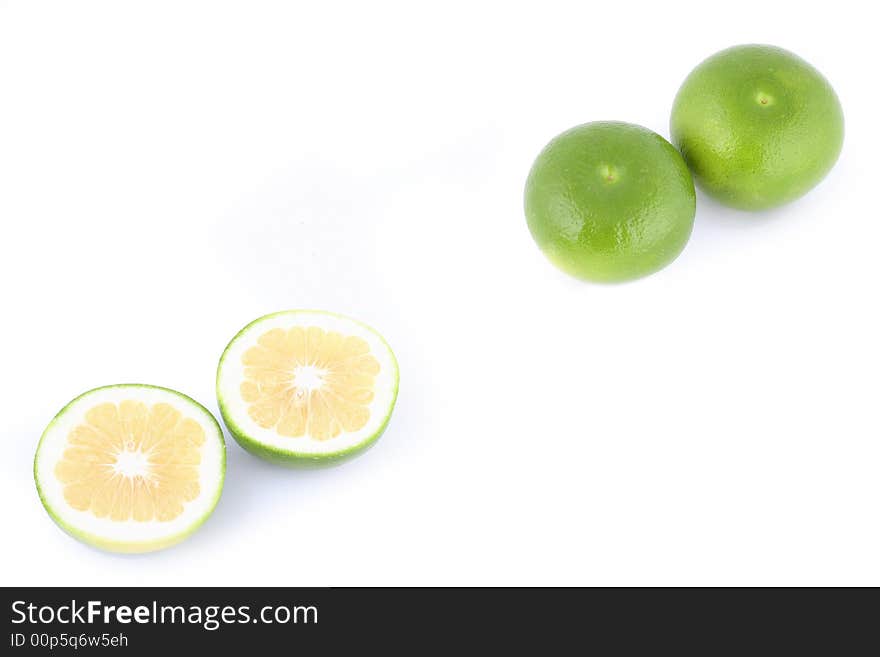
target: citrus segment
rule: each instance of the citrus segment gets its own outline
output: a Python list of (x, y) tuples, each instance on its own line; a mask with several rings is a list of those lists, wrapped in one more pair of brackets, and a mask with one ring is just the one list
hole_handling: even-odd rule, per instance
[(183, 513), (183, 504), (197, 498), (199, 491), (198, 466), (201, 460), (199, 447), (205, 442), (205, 432), (199, 424), (167, 404), (159, 403), (150, 407), (139, 401), (128, 399), (116, 404), (109, 402), (99, 404), (86, 411), (84, 422), (73, 429), (68, 436), (68, 446), (55, 468), (55, 474), (64, 487), (64, 497), (70, 506), (81, 511), (88, 510), (98, 518), (107, 517), (114, 521), (149, 520), (169, 521)]
[(278, 434), (293, 437), (308, 436), (317, 440), (327, 440), (363, 428), (369, 418), (369, 403), (372, 399), (375, 376), (380, 370), (379, 361), (369, 353), (369, 345), (361, 338), (324, 330), (318, 327), (294, 327), (287, 330), (273, 328), (259, 337), (256, 344), (245, 352), (242, 358), (245, 378), (240, 387), (242, 399), (249, 403), (248, 412), (251, 418), (264, 429), (274, 428)]

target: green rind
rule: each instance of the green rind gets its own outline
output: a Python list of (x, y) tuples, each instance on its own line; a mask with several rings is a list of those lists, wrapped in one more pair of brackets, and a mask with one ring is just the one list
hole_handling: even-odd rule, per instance
[[(389, 344), (381, 334), (369, 325), (345, 315), (319, 310), (300, 309), (280, 311), (261, 316), (247, 324), (229, 342), (220, 357), (215, 382), (217, 400), (222, 419), (230, 434), (243, 449), (256, 456), (273, 463), (289, 467), (306, 469), (326, 467), (343, 463), (362, 453), (374, 445), (385, 431), (395, 407), (399, 389), (399, 365), (395, 355)], [(317, 314), (340, 318), (363, 327), (379, 338), (387, 349), (394, 367), (394, 388), (388, 411), (376, 433), (361, 442), (346, 449), (322, 454), (306, 453), (269, 446), (246, 434), (230, 415), (220, 391), (220, 373), (230, 347), (252, 327), (266, 320), (279, 316), (290, 314)]]
[(681, 152), (699, 188), (725, 205), (744, 210), (762, 210), (777, 207), (801, 197), (821, 182), (838, 160), (844, 142), (845, 122), (841, 104), (831, 84), (816, 68), (795, 54), (778, 47), (762, 45), (740, 45), (718, 52), (703, 61), (689, 73), (676, 94), (670, 118), (670, 133), (674, 144)]
[(684, 160), (674, 146), (658, 134), (642, 126), (616, 121), (595, 121), (571, 128), (552, 139), (535, 159), (525, 184), (524, 209), (529, 231), (544, 255), (558, 268), (580, 279), (604, 283), (629, 281), (655, 273), (676, 259), (687, 244), (693, 228), (696, 204), (693, 180)]
[[(54, 416), (41, 435), (34, 458), (33, 470), (35, 485), (41, 502), (48, 514), (57, 525), (70, 536), (93, 547), (110, 552), (128, 554), (146, 553), (168, 548), (181, 542), (190, 536), (205, 523), (216, 507), (222, 494), (225, 481), (226, 467), (226, 447), (221, 426), (212, 413), (204, 406), (189, 396), (169, 388), (147, 384), (124, 383), (97, 387), (84, 392), (70, 401)], [(40, 448), (47, 433), (72, 405), (85, 396), (98, 391), (117, 388), (145, 388), (165, 391), (182, 398), (200, 409), (211, 419), (218, 431), (221, 445), (221, 475), (217, 493), (206, 513), (180, 533), (154, 541), (127, 542), (111, 541), (99, 536), (78, 530), (62, 520), (49, 505), (43, 493), (37, 474), (37, 465)]]

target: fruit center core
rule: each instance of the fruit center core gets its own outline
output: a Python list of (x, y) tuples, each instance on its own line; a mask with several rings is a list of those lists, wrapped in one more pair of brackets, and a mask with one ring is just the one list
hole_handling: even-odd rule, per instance
[(774, 104), (774, 98), (770, 95), (764, 92), (758, 92), (755, 98), (758, 104), (762, 106), (768, 106)]
[(133, 448), (133, 445), (127, 445), (125, 449), (117, 454), (115, 463), (112, 465), (115, 472), (123, 476), (131, 478), (137, 477), (148, 478), (150, 470), (148, 456), (142, 451)]
[(323, 386), (326, 371), (313, 365), (301, 365), (294, 368), (294, 376), (293, 383), (295, 387), (306, 392), (319, 389)]

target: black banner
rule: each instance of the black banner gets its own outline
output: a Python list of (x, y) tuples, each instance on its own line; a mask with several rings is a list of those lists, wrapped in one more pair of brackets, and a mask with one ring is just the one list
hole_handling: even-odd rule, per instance
[(532, 648), (539, 654), (567, 654), (602, 645), (602, 654), (631, 654), (637, 650), (676, 650), (709, 655), (734, 649), (754, 654), (788, 654), (797, 644), (809, 647), (811, 653), (840, 655), (877, 654), (876, 633), (869, 632), (877, 620), (877, 591), (866, 589), (437, 589), (152, 588), (127, 589), (115, 588), (3, 589), (4, 633), (2, 654), (91, 654), (97, 651), (131, 655), (155, 653), (156, 649), (257, 651), (261, 654), (284, 654), (305, 650), (331, 655), (353, 647), (362, 649), (407, 648), (416, 653), (443, 647), (466, 653), (478, 646)]

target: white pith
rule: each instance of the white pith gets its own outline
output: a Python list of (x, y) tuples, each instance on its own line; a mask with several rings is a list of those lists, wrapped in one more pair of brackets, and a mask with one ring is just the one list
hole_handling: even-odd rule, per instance
[(294, 377), (293, 384), (297, 389), (307, 392), (320, 389), (323, 384), (323, 379), (325, 371), (313, 365), (304, 365), (294, 368), (293, 373)]
[(144, 451), (127, 448), (117, 453), (115, 462), (112, 467), (116, 473), (124, 477), (131, 478), (140, 477), (148, 480), (152, 479), (150, 472), (149, 462), (150, 454)]
[[(250, 326), (229, 345), (218, 371), (218, 396), (227, 416), (242, 434), (268, 447), (303, 455), (319, 455), (345, 451), (367, 441), (380, 430), (394, 403), (398, 377), (397, 366), (392, 352), (381, 338), (369, 328), (345, 317), (312, 311), (290, 311), (265, 318)], [(245, 351), (256, 344), (259, 337), (274, 328), (289, 329), (296, 326), (314, 326), (330, 331), (361, 337), (369, 344), (371, 354), (379, 361), (380, 369), (374, 381), (374, 397), (369, 406), (370, 416), (366, 425), (356, 432), (344, 432), (338, 436), (322, 441), (307, 436), (297, 437), (280, 436), (273, 428), (265, 429), (254, 422), (248, 413), (249, 404), (243, 400), (239, 389), (245, 375), (242, 357)], [(296, 369), (294, 382), (302, 391), (311, 385), (321, 385), (319, 369), (307, 365)]]
[[(224, 474), (224, 449), (222, 436), (210, 415), (202, 408), (180, 396), (166, 390), (136, 386), (122, 386), (93, 390), (71, 403), (44, 433), (35, 461), (35, 474), (43, 501), (61, 523), (74, 532), (97, 538), (105, 542), (128, 546), (146, 545), (163, 542), (185, 533), (211, 511), (222, 487)], [(199, 480), (200, 490), (197, 499), (184, 503), (184, 512), (170, 521), (117, 521), (96, 517), (90, 510), (80, 511), (70, 507), (64, 497), (62, 484), (55, 474), (55, 468), (68, 445), (67, 438), (72, 429), (85, 422), (85, 415), (88, 410), (101, 403), (110, 402), (117, 404), (125, 400), (135, 400), (150, 405), (162, 402), (171, 405), (185, 416), (199, 422), (205, 433), (205, 441), (200, 450)], [(120, 453), (113, 467), (124, 476), (150, 476), (146, 453), (126, 450)]]

